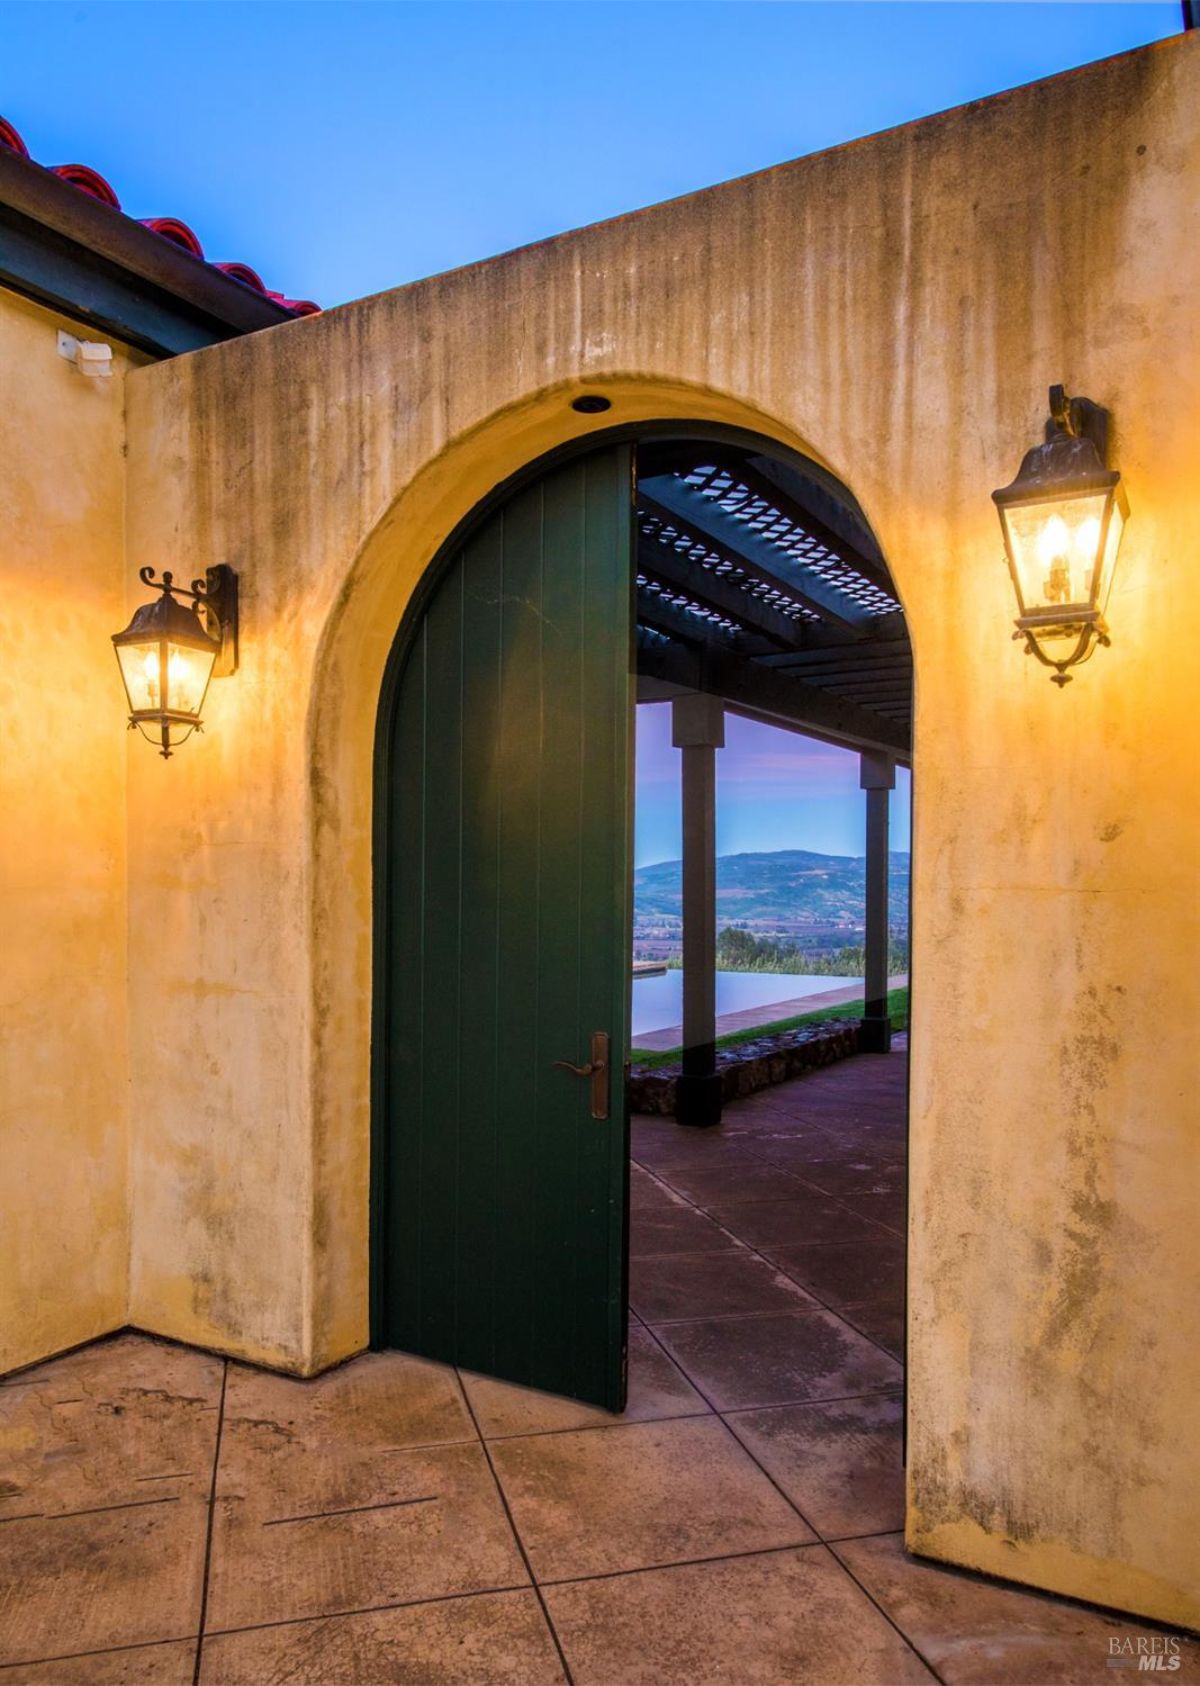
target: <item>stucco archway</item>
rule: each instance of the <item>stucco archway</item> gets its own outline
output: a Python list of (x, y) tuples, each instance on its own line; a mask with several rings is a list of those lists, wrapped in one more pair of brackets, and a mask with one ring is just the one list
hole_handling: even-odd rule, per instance
[(743, 400), (662, 379), (642, 378), (587, 383), (613, 403), (603, 417), (584, 417), (570, 407), (578, 385), (531, 394), (451, 443), (415, 475), (364, 542), (322, 637), (308, 723), (311, 763), (311, 910), (313, 941), (313, 1079), (315, 1254), (312, 1308), (312, 1369), (322, 1367), (367, 1343), (370, 1183), (371, 851), (374, 733), (380, 686), (397, 627), (449, 537), (500, 487), (576, 441), (661, 422), (735, 429), (826, 468), (858, 495), (852, 474), (837, 473), (806, 438)]

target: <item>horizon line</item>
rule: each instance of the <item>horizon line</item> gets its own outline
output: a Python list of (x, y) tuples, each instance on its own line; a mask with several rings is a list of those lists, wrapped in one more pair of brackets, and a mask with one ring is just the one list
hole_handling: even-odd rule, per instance
[[(729, 860), (759, 856), (771, 856), (785, 854), (806, 854), (822, 859), (855, 861), (866, 859), (865, 854), (852, 855), (798, 848), (772, 850), (745, 850), (715, 856), (717, 860)], [(659, 866), (682, 864), (682, 857), (677, 856), (635, 865), (634, 870), (640, 871)], [(888, 849), (888, 855), (901, 855), (911, 858), (911, 849)]]

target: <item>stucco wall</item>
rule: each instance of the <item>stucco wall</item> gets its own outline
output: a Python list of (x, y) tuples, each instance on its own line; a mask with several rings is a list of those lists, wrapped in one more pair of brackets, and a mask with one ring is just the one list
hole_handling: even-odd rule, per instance
[(124, 389), (131, 358), (116, 345), (112, 379), (90, 380), (56, 353), (58, 329), (88, 338), (87, 330), (12, 294), (0, 291), (0, 366), (5, 372), (0, 418), (0, 590), (0, 947), (0, 1145), (0, 1370), (26, 1363), (125, 1323), (127, 1306), (127, 1096), (124, 787), (126, 764), (120, 684), (108, 636), (124, 623)]
[[(1199, 1620), (1191, 1452), (1200, 1343), (1187, 1328), (1196, 1276), (1195, 837), (1186, 773), (1195, 764), (1189, 629), (1198, 607), (1197, 169), (1200, 38), (1180, 39), (488, 263), (141, 372), (130, 381), (129, 565), (232, 562), (243, 578), (243, 670), (212, 687), (208, 733), (168, 765), (130, 746), (133, 1321), (303, 1372), (353, 1351), (367, 1339), (371, 740), (382, 665), (405, 601), (447, 532), (493, 484), (553, 445), (605, 422), (675, 415), (754, 426), (825, 461), (856, 492), (882, 541), (908, 612), (917, 670), (909, 1541), (924, 1553), (1165, 1618)], [(1132, 512), (1111, 607), (1113, 640), (1063, 693), (1009, 640), (1013, 606), (990, 497), (1037, 435), (1053, 380), (1111, 406)], [(567, 403), (584, 380), (614, 400), (607, 418), (580, 418)]]

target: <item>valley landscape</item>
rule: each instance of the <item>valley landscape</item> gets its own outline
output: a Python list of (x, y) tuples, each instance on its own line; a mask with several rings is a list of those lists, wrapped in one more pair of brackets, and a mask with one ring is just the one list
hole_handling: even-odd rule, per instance
[[(720, 856), (717, 862), (717, 927), (746, 932), (759, 941), (753, 946), (767, 961), (757, 969), (804, 970), (794, 963), (797, 951), (817, 963), (839, 961), (835, 969), (847, 969), (846, 953), (863, 943), (865, 861), (863, 857), (820, 854), (801, 849)], [(675, 860), (646, 865), (634, 871), (634, 959), (670, 962), (679, 958), (682, 939), (682, 862)], [(889, 854), (889, 924), (893, 945), (907, 949), (910, 856), (899, 851)], [(725, 941), (724, 948), (749, 950), (750, 945)], [(773, 951), (778, 953), (780, 964), (770, 963)], [(728, 953), (722, 964), (736, 964)]]

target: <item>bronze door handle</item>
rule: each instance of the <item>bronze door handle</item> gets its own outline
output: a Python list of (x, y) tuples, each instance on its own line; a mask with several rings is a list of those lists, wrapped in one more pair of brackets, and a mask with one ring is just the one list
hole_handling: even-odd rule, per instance
[(579, 1078), (591, 1078), (591, 1115), (594, 1120), (605, 1120), (609, 1116), (608, 1093), (609, 1050), (610, 1040), (607, 1032), (597, 1031), (591, 1034), (591, 1059), (587, 1064), (578, 1065), (566, 1060), (557, 1060), (551, 1063), (553, 1068), (566, 1070)]

